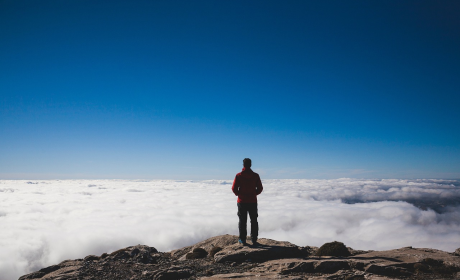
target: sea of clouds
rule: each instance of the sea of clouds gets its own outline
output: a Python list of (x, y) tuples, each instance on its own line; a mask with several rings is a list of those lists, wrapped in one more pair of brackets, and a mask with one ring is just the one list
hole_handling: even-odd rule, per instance
[[(98, 255), (132, 245), (143, 244), (154, 247), (161, 251), (167, 251), (196, 243), (210, 237), (223, 234), (238, 234), (236, 198), (231, 190), (232, 180), (184, 181), (71, 180), (24, 181), (12, 180), (0, 180), (0, 280), (16, 279), (22, 275), (68, 259), (82, 258), (90, 254)], [(356, 249), (373, 250), (393, 249), (407, 246), (435, 248), (451, 252), (460, 247), (460, 180), (380, 180), (337, 179), (333, 180), (263, 180), (264, 190), (259, 197), (259, 237), (290, 241), (294, 244), (316, 246), (336, 240)]]

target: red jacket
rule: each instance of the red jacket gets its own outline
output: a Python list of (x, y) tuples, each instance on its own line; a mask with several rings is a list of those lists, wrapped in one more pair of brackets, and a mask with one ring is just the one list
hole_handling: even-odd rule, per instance
[(250, 168), (243, 168), (241, 173), (236, 174), (233, 184), (232, 191), (238, 197), (237, 203), (257, 203), (257, 196), (262, 192), (263, 188), (259, 175), (251, 170)]

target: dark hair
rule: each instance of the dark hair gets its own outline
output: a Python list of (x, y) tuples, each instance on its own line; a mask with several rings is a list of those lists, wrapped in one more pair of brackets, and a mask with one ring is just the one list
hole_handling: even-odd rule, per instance
[(243, 166), (247, 168), (250, 168), (252, 164), (251, 159), (247, 158), (246, 157), (243, 161)]

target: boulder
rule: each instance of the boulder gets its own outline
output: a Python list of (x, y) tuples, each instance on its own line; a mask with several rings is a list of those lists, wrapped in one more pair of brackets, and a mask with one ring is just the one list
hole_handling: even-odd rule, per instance
[[(145, 245), (135, 245), (137, 246), (132, 246), (122, 249), (116, 251), (105, 257), (114, 260), (131, 260), (134, 262), (146, 264), (152, 264), (156, 263), (156, 257), (153, 255), (158, 252), (154, 247), (150, 247)], [(101, 255), (101, 260), (103, 257)]]
[(318, 256), (330, 256), (343, 257), (347, 257), (351, 255), (350, 251), (348, 249), (344, 244), (340, 242), (334, 241), (335, 242), (326, 243), (321, 246), (316, 252), (317, 257)]
[(454, 255), (459, 256), (460, 256), (460, 248), (459, 248), (455, 250)]
[(156, 253), (159, 253), (158, 252), (155, 247), (151, 247), (144, 245), (136, 245), (138, 246), (129, 247), (127, 247), (131, 249), (130, 256), (133, 261), (138, 263), (149, 264), (153, 264), (157, 263), (157, 258)]
[(186, 255), (186, 259), (194, 259), (205, 258), (208, 254), (208, 252), (202, 248), (194, 248), (191, 253), (187, 253)]

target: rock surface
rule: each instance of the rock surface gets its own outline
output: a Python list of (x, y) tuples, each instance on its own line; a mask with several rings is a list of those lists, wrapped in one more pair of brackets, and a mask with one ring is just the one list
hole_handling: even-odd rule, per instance
[(20, 277), (19, 280), (44, 279), (50, 280), (123, 279), (145, 279), (154, 280), (177, 279), (205, 279), (209, 280), (230, 279), (289, 279), (332, 280), (336, 279), (351, 280), (373, 279), (377, 280), (400, 279), (460, 279), (460, 257), (457, 252), (451, 253), (438, 250), (407, 247), (388, 251), (359, 251), (348, 248), (351, 257), (316, 256), (317, 247), (300, 247), (288, 242), (261, 238), (258, 246), (243, 246), (237, 243), (238, 237), (229, 235), (213, 237), (193, 245), (169, 252), (158, 252), (155, 248), (143, 245), (133, 246), (118, 250), (109, 254), (105, 253), (100, 256), (90, 255), (82, 259), (64, 261), (60, 263)]

